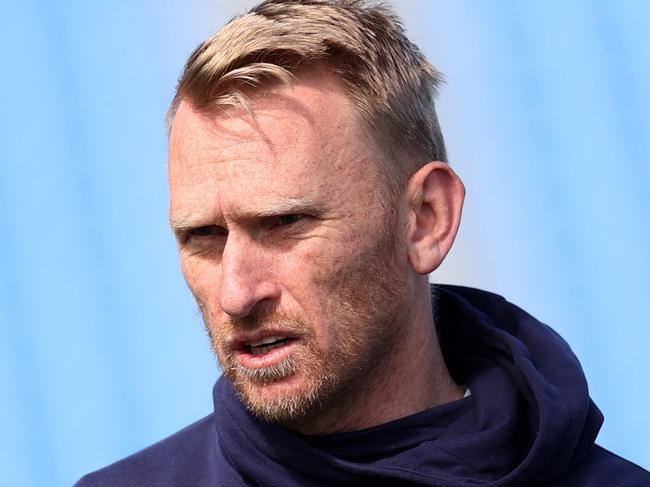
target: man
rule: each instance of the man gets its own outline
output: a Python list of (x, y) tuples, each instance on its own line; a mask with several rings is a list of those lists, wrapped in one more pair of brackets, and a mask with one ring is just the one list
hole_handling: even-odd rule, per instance
[(465, 188), (446, 162), (444, 144), (434, 112), (434, 98), (441, 77), (404, 34), (397, 18), (385, 8), (357, 1), (267, 0), (200, 45), (187, 62), (169, 113), (170, 220), (178, 241), (183, 272), (200, 308), (223, 374), (213, 389), (216, 412), (159, 443), (80, 480), (79, 486), (124, 485), (245, 485), (276, 486), (355, 485), (515, 486), (650, 485), (650, 474), (593, 444), (603, 418), (589, 398), (581, 368), (566, 344), (554, 332), (499, 296), (467, 288), (440, 286), (431, 291), (427, 276), (439, 266), (452, 246), (460, 221)]

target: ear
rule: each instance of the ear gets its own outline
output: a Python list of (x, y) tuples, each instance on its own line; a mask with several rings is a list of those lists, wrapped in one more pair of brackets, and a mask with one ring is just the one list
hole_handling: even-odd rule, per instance
[(416, 273), (426, 275), (438, 268), (451, 248), (459, 227), (465, 193), (465, 189), (460, 179), (447, 163), (439, 162), (430, 162), (421, 168), (408, 179), (407, 188), (409, 232), (408, 236), (407, 247), (409, 262)]

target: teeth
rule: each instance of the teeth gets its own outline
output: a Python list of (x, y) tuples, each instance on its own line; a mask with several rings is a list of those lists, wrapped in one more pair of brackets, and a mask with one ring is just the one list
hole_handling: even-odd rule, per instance
[(273, 337), (269, 337), (265, 338), (262, 340), (263, 344), (269, 344), (283, 339), (286, 337), (278, 336), (271, 336)]
[(276, 348), (280, 347), (284, 344), (282, 343), (276, 343), (278, 344), (274, 344), (267, 346), (255, 346), (251, 347), (251, 353), (254, 355), (258, 355), (267, 353), (272, 350)]
[(244, 343), (246, 346), (253, 347), (259, 347), (262, 345), (268, 344), (281, 340), (285, 339), (287, 337), (281, 336), (270, 336), (257, 341), (246, 342)]

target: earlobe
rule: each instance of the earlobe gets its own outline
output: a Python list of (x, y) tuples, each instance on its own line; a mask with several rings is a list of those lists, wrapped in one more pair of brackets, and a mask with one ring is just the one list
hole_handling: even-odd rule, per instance
[(409, 199), (409, 220), (408, 257), (414, 271), (419, 274), (424, 275), (431, 273), (441, 264), (451, 247), (457, 233), (460, 222), (465, 192), (462, 182), (448, 164), (441, 162), (430, 162), (418, 170), (409, 180), (407, 188), (407, 195)]

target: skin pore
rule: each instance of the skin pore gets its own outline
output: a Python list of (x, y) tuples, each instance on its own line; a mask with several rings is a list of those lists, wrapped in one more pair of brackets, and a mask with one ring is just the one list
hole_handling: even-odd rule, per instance
[(353, 109), (338, 80), (316, 69), (300, 75), (292, 87), (276, 86), (250, 99), (254, 120), (244, 108), (225, 109), (217, 115), (197, 113), (187, 101), (180, 103), (170, 135), (169, 173), (171, 198), (170, 219), (179, 244), (183, 274), (198, 303), (224, 374), (231, 380), (245, 405), (256, 415), (309, 435), (362, 429), (403, 417), (461, 397), (463, 392), (449, 377), (437, 342), (426, 275), (439, 266), (451, 246), (459, 224), (464, 192), (461, 181), (445, 163), (431, 162), (415, 172), (397, 197), (388, 190), (379, 168), (382, 155), (356, 118)]

